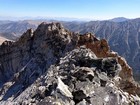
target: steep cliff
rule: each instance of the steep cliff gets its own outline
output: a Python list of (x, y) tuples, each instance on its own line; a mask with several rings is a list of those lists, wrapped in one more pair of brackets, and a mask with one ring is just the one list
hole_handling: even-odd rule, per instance
[[(29, 103), (36, 104), (52, 104), (56, 105), (60, 104), (65, 105), (69, 104), (73, 105), (75, 104), (80, 105), (80, 103), (85, 103), (85, 105), (96, 103), (100, 105), (105, 104), (112, 105), (110, 100), (113, 99), (116, 105), (123, 104), (130, 105), (128, 104), (133, 103), (140, 104), (139, 97), (133, 95), (140, 95), (140, 89), (138, 84), (134, 81), (133, 76), (132, 70), (127, 63), (124, 58), (120, 57), (117, 53), (111, 51), (105, 39), (100, 40), (90, 33), (87, 33), (83, 35), (76, 34), (67, 30), (59, 23), (41, 23), (35, 31), (31, 29), (24, 33), (19, 40), (15, 42), (11, 42), (7, 41), (3, 43), (0, 47), (0, 98), (0, 104), (8, 104), (12, 102), (14, 104), (25, 104)], [(99, 102), (97, 101), (102, 100)]]

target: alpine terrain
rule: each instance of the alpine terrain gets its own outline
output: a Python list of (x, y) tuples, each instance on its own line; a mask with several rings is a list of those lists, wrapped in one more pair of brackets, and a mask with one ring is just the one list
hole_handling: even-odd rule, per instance
[(102, 39), (104, 39), (103, 38), (107, 40), (110, 46), (111, 50), (118, 52), (118, 54), (122, 56), (127, 60), (128, 64), (132, 67), (134, 71), (135, 79), (140, 80), (140, 60), (140, 19), (138, 18), (136, 19), (132, 19), (119, 22), (107, 21), (94, 21), (83, 23), (69, 22), (66, 24), (64, 24), (66, 28), (67, 28), (71, 31), (81, 33), (91, 32), (97, 35), (95, 36)]
[[(32, 29), (27, 30), (18, 40), (14, 42), (10, 41), (4, 41), (0, 47), (0, 105), (140, 105), (140, 86), (135, 81), (133, 77), (133, 71), (131, 67), (127, 64), (126, 60), (117, 53), (111, 50), (107, 42), (111, 43), (115, 46), (117, 46), (115, 40), (111, 41), (112, 37), (116, 37), (116, 41), (120, 40), (117, 35), (121, 35), (119, 34), (107, 36), (106, 32), (109, 32), (109, 28), (104, 29), (104, 37), (108, 40), (102, 39), (98, 39), (95, 34), (90, 33), (86, 33), (82, 34), (71, 32), (63, 27), (60, 23), (48, 23), (42, 22), (35, 31)], [(123, 23), (114, 23), (110, 22), (109, 24), (117, 24), (110, 27), (116, 27), (113, 33), (117, 32), (119, 24)], [(126, 48), (125, 50), (129, 50), (133, 47), (130, 47), (130, 39), (125, 41), (128, 41), (129, 49)], [(98, 35), (99, 38), (100, 31), (96, 31), (93, 29)], [(95, 25), (97, 30), (103, 27), (100, 27)], [(118, 44), (126, 45), (123, 42)], [(101, 23), (107, 25), (107, 22)], [(129, 39), (128, 37), (129, 33), (125, 35)], [(130, 24), (129, 21), (126, 25)], [(123, 30), (123, 26), (122, 28), (119, 30)], [(134, 44), (132, 40), (131, 44)], [(78, 29), (83, 29), (82, 27)]]

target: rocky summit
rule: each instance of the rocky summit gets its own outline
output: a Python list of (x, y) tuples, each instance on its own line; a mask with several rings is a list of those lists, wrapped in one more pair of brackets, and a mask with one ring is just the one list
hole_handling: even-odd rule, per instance
[(133, 76), (132, 68), (128, 65), (124, 58), (120, 56), (115, 52), (111, 51), (106, 40), (104, 39), (100, 40), (90, 33), (82, 34), (78, 34), (67, 30), (59, 23), (41, 23), (35, 31), (31, 29), (27, 30), (16, 42), (6, 41), (0, 46), (0, 105), (140, 105), (140, 86), (134, 81)]

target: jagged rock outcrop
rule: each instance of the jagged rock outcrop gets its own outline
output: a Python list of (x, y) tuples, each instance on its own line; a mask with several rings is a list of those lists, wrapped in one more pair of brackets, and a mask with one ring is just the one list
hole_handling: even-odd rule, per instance
[[(139, 105), (139, 97), (135, 96), (140, 94), (140, 90), (139, 85), (136, 84), (133, 78), (132, 70), (129, 66), (124, 59), (114, 52), (111, 52), (106, 40), (100, 40), (90, 33), (83, 35), (76, 34), (68, 31), (59, 23), (41, 23), (38, 27), (34, 32), (31, 28), (19, 38), (19, 40), (15, 42), (11, 42), (7, 41), (3, 43), (0, 47), (0, 98), (0, 104), (7, 104), (11, 103), (16, 104), (25, 104), (29, 103), (36, 104), (59, 104), (70, 105), (78, 104), (76, 105), (84, 104), (86, 105), (95, 103), (100, 105), (105, 104), (113, 105), (110, 100), (113, 99), (116, 105), (123, 104), (129, 105), (131, 103), (135, 103)], [(86, 47), (79, 47), (84, 46)]]
[[(92, 32), (96, 34), (96, 37), (98, 37), (102, 39), (106, 39), (108, 42), (110, 46), (111, 50), (118, 52), (119, 54), (120, 55), (124, 57), (128, 63), (133, 69), (134, 76), (137, 81), (139, 81), (140, 79), (140, 69), (139, 71), (140, 65), (139, 66), (140, 60), (140, 37), (140, 19), (131, 19), (119, 18), (115, 18), (115, 19), (103, 21), (99, 21), (81, 22), (63, 22), (63, 23), (67, 29), (68, 28), (70, 31), (84, 33), (88, 32)], [(15, 38), (18, 39), (14, 36), (21, 36), (23, 32), (24, 32), (29, 28), (31, 28), (36, 29), (38, 25), (43, 21), (41, 20), (27, 20), (23, 21), (19, 21), (15, 22), (9, 21), (1, 21), (0, 24), (0, 37), (2, 34), (2, 40), (0, 40), (2, 42), (7, 39), (10, 40), (15, 40)]]
[(122, 69), (120, 73), (121, 74), (119, 74), (122, 79), (120, 82), (120, 86), (122, 90), (123, 89), (128, 92), (132, 94), (140, 94), (139, 88), (140, 90), (140, 88), (137, 83), (134, 82), (133, 75), (132, 71), (133, 71), (132, 69), (127, 63), (124, 58), (123, 58), (116, 53), (117, 52), (110, 51), (110, 49), (108, 45), (106, 40), (103, 39), (99, 40), (94, 36), (90, 33), (84, 35), (82, 36), (78, 36), (81, 37), (79, 43), (78, 47), (79, 46), (84, 45), (88, 48), (89, 48), (99, 57), (113, 57), (117, 58), (120, 65), (121, 65)]
[[(68, 28), (70, 31), (84, 33), (88, 32), (92, 32), (96, 34), (96, 37), (100, 37), (102, 39), (106, 39), (108, 42), (110, 46), (111, 50), (115, 51), (119, 53), (119, 55), (123, 56), (131, 67), (132, 67), (134, 71), (133, 71), (135, 79), (138, 81), (140, 80), (140, 69), (139, 71), (140, 65), (139, 66), (140, 60), (140, 20), (139, 18), (135, 19), (127, 19), (120, 17), (121, 18), (116, 18), (111, 20), (101, 21), (80, 22), (63, 22), (63, 23), (67, 29)], [(36, 29), (38, 25), (43, 21), (41, 20), (26, 20), (24, 21), (19, 21), (15, 22), (9, 21), (1, 21), (0, 24), (0, 33), (2, 36), (2, 40), (0, 40), (2, 42), (7, 39), (10, 40), (15, 40), (16, 37), (14, 36), (21, 36), (23, 32), (24, 32), (29, 28), (31, 28)]]
[(92, 21), (83, 23), (73, 22), (68, 22), (66, 23), (64, 22), (65, 27), (69, 29), (70, 31), (82, 33), (91, 32), (96, 34), (96, 37), (98, 37), (102, 39), (106, 39), (108, 42), (110, 46), (111, 50), (115, 51), (119, 53), (119, 55), (123, 56), (127, 61), (129, 65), (133, 68), (135, 77), (139, 82), (140, 80), (140, 60), (140, 18), (136, 18), (138, 19), (132, 19), (121, 22), (105, 21)]

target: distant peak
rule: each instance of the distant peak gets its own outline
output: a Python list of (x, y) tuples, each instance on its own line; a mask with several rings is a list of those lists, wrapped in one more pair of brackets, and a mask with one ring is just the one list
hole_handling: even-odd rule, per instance
[(117, 22), (123, 22), (129, 20), (128, 18), (122, 17), (115, 17), (117, 18), (110, 19), (110, 21)]

